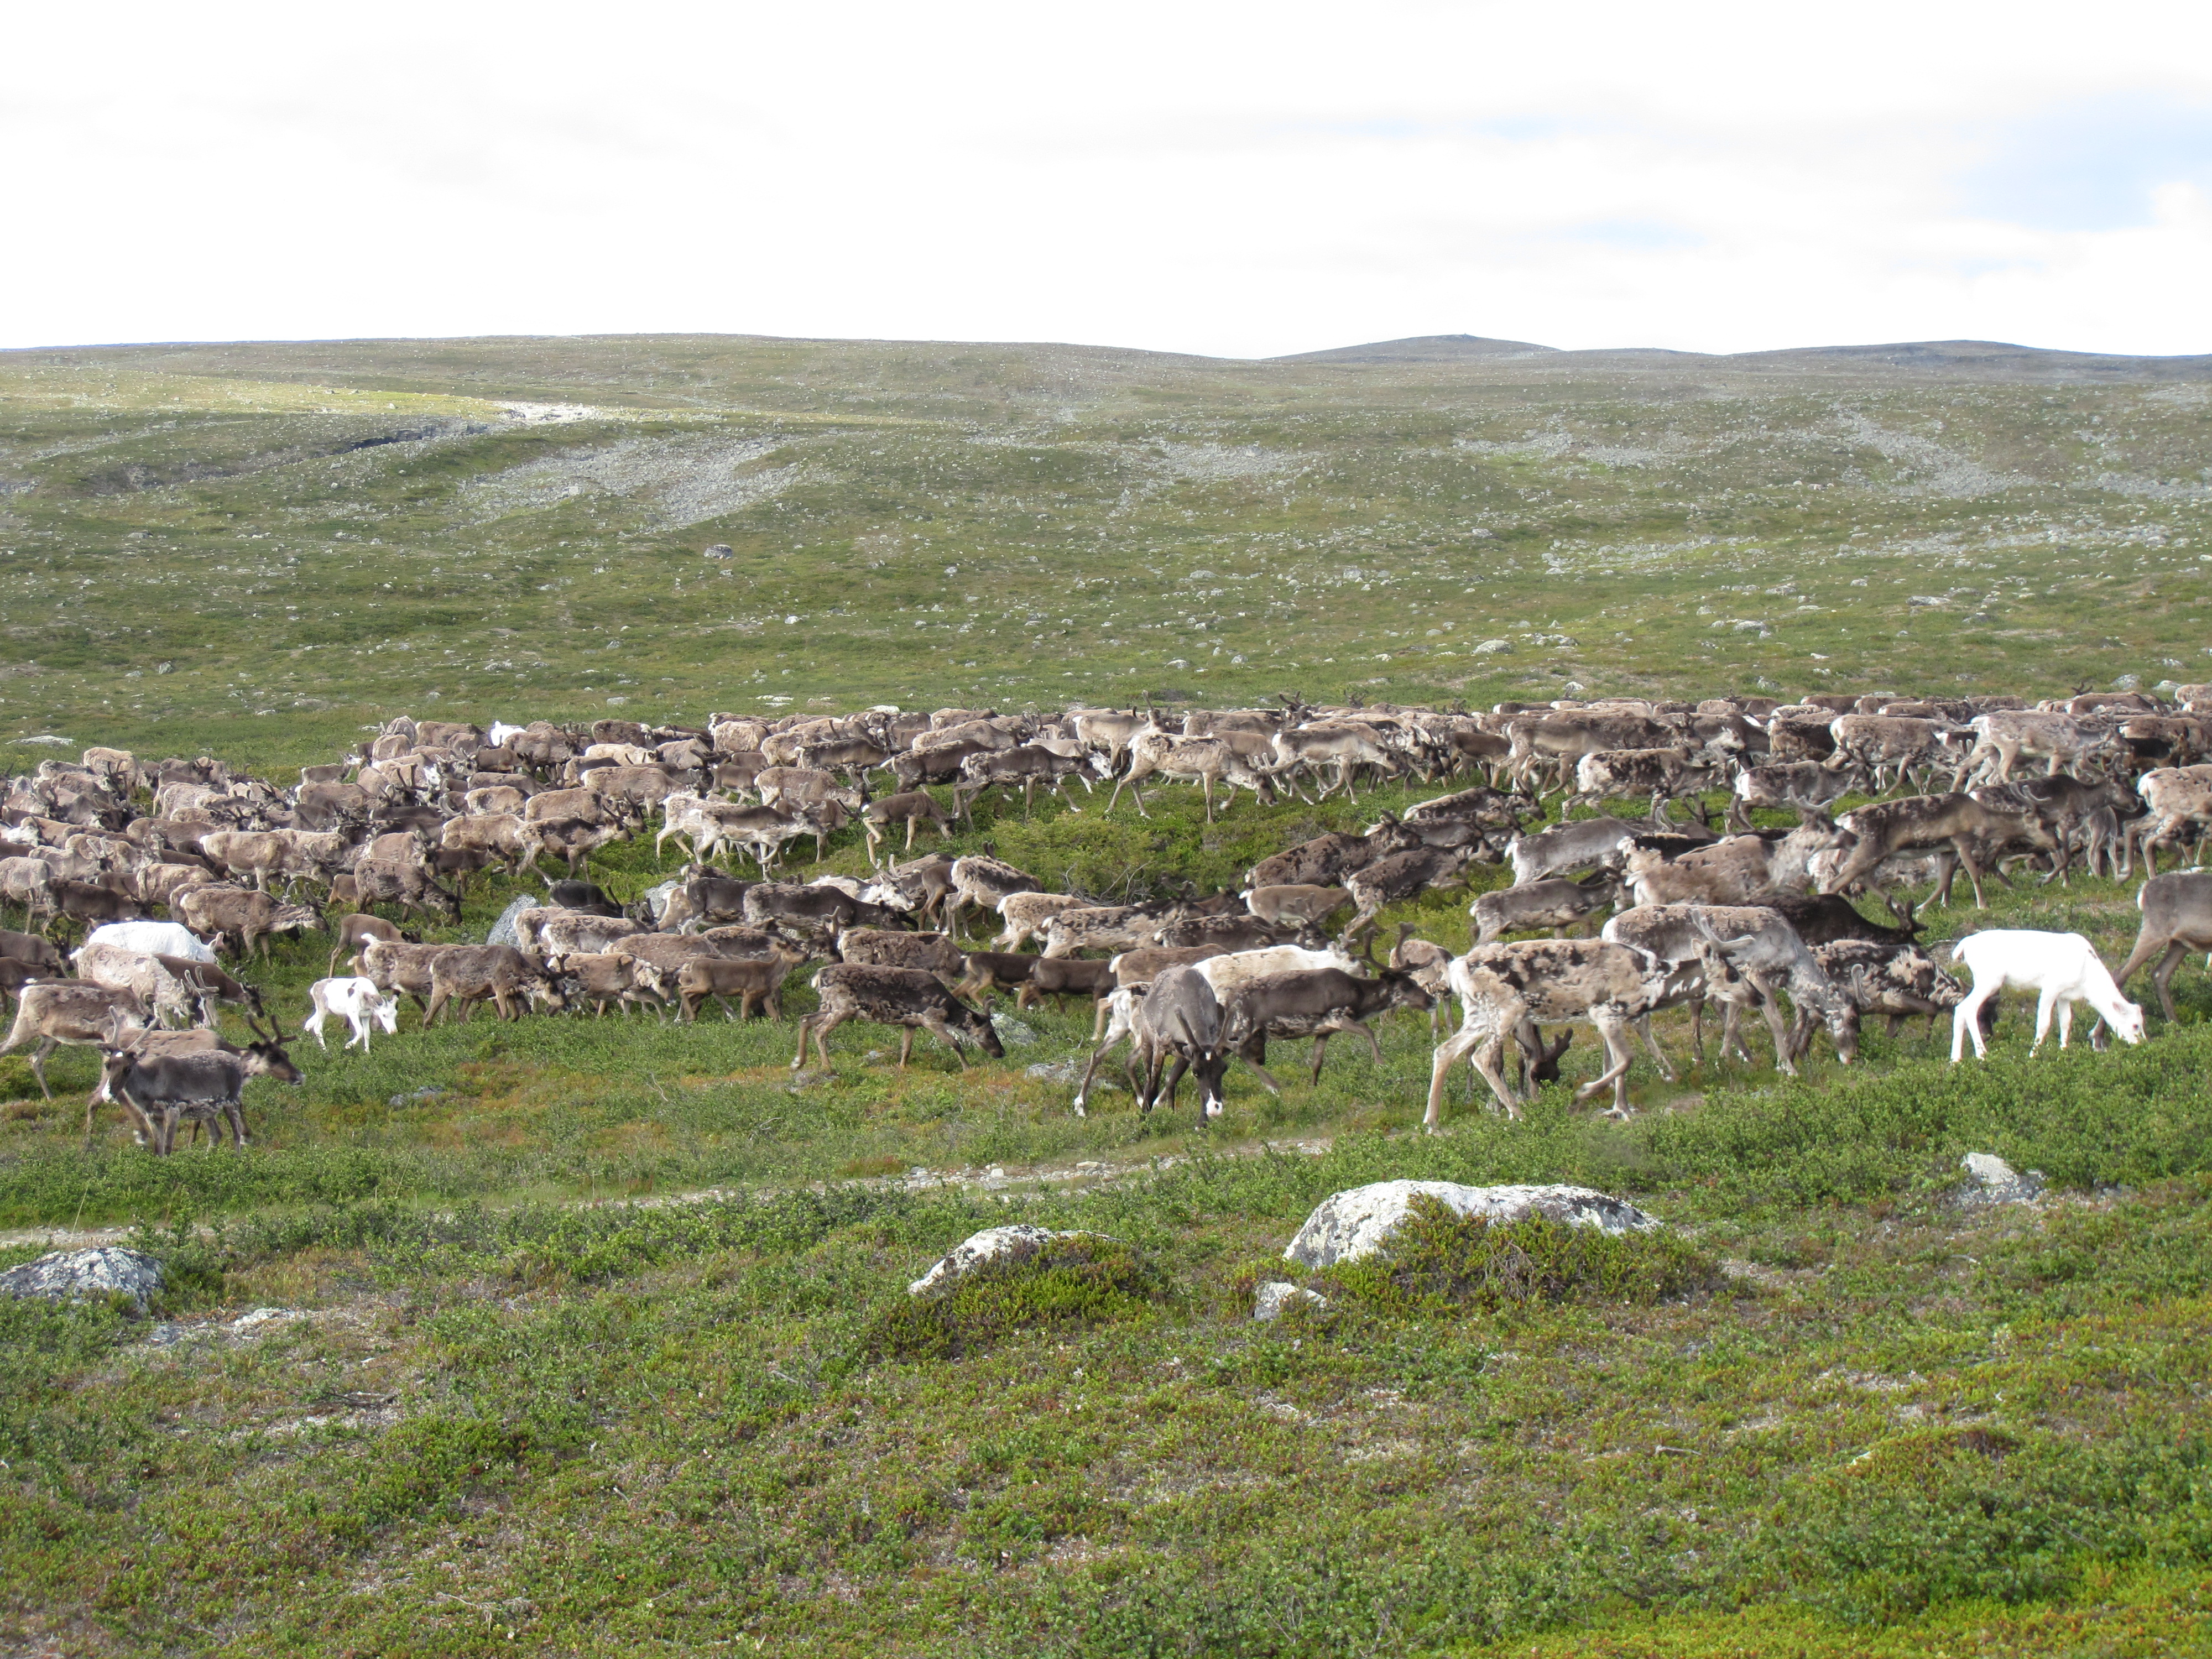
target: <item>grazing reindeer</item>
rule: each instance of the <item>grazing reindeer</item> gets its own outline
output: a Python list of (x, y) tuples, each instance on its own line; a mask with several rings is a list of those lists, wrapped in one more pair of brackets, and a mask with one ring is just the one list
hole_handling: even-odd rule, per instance
[(2172, 975), (2184, 957), (2192, 951), (2204, 951), (2212, 957), (2212, 871), (2177, 871), (2152, 876), (2138, 892), (2137, 903), (2142, 917), (2135, 946), (2114, 980), (2121, 987), (2154, 957), (2159, 958), (2153, 979), (2165, 1018), (2170, 1022), (2177, 1018), (2170, 987)]
[(819, 1009), (799, 1020), (799, 1049), (791, 1065), (795, 1072), (802, 1067), (810, 1036), (824, 1071), (830, 1069), (825, 1038), (841, 1024), (854, 1018), (903, 1027), (899, 1064), (902, 1070), (909, 1060), (915, 1030), (927, 1030), (955, 1054), (964, 1072), (968, 1066), (963, 1048), (972, 1043), (994, 1058), (1004, 1058), (1004, 1050), (989, 1018), (956, 999), (934, 974), (920, 969), (833, 963), (815, 975), (811, 982), (820, 997)]
[(907, 826), (903, 849), (910, 852), (917, 823), (927, 822), (936, 830), (941, 840), (951, 836), (951, 814), (924, 790), (911, 790), (881, 798), (870, 803), (860, 814), (869, 855), (872, 863), (890, 825), (902, 823)]
[(2030, 1052), (2032, 1057), (2047, 1035), (2054, 1007), (2058, 1016), (2061, 1048), (2069, 1045), (2074, 1003), (2085, 1001), (2130, 1045), (2143, 1042), (2146, 1026), (2141, 1007), (2126, 1001), (2091, 943), (2081, 935), (2024, 930), (1989, 930), (1967, 936), (1953, 947), (1954, 962), (1964, 962), (1973, 975), (1973, 987), (1954, 1011), (1951, 1062), (1959, 1063), (1966, 1036), (1971, 1032), (1977, 1058), (1986, 1058), (1986, 1043), (1978, 1021), (1981, 1006), (2002, 988), (2030, 989), (2038, 994), (2036, 1028)]

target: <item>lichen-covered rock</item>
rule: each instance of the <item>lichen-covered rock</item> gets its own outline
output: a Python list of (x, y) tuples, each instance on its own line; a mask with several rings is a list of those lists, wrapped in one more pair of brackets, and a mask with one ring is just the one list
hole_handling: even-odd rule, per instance
[(51, 1298), (126, 1297), (141, 1313), (162, 1283), (163, 1271), (160, 1260), (141, 1252), (112, 1246), (52, 1252), (0, 1273), (0, 1294)]
[(487, 937), (487, 945), (520, 948), (521, 942), (515, 926), (515, 918), (524, 911), (542, 906), (543, 899), (528, 894), (522, 894), (512, 900), (494, 923)]
[(1970, 1152), (1962, 1158), (1960, 1166), (1969, 1177), (1959, 1193), (1959, 1201), (1968, 1206), (1993, 1206), (2033, 1201), (2044, 1191), (2047, 1180), (2040, 1170), (2030, 1170), (2024, 1175), (2014, 1170), (2007, 1162), (1994, 1154)]
[(1261, 1284), (1255, 1291), (1253, 1317), (1256, 1322), (1276, 1320), (1291, 1307), (1304, 1307), (1317, 1315), (1328, 1308), (1328, 1299), (1315, 1292), (1287, 1281), (1273, 1281)]
[(909, 1294), (919, 1296), (934, 1291), (982, 1266), (1012, 1258), (1017, 1260), (1034, 1255), (1046, 1244), (1056, 1239), (1086, 1236), (1080, 1231), (1056, 1231), (1029, 1224), (1013, 1224), (982, 1231), (970, 1236), (938, 1261), (926, 1274), (908, 1285)]
[(677, 878), (664, 881), (647, 890), (641, 896), (654, 922), (658, 926), (665, 914), (670, 897), (677, 889), (685, 884), (684, 878)]
[(254, 1309), (230, 1322), (226, 1329), (234, 1338), (245, 1339), (257, 1336), (306, 1317), (301, 1312), (293, 1310), (265, 1306)]
[(990, 1016), (993, 1026), (1003, 1046), (1010, 1048), (1033, 1046), (1039, 1040), (1035, 1029), (1015, 1017), (994, 1010)]
[(1316, 1269), (1371, 1255), (1404, 1220), (1414, 1197), (1429, 1195), (1461, 1216), (1480, 1214), (1502, 1225), (1540, 1214), (1565, 1224), (1595, 1227), (1609, 1234), (1653, 1230), (1662, 1224), (1628, 1202), (1589, 1188), (1564, 1185), (1516, 1185), (1473, 1187), (1437, 1181), (1392, 1181), (1334, 1193), (1314, 1210), (1283, 1254), (1285, 1258)]

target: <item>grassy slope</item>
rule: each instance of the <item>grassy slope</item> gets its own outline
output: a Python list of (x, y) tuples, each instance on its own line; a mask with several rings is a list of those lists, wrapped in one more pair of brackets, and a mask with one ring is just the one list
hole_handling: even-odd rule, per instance
[[(1414, 1139), (1428, 1048), (1417, 1021), (1389, 1022), (1380, 1067), (1340, 1042), (1321, 1086), (1275, 1100), (1237, 1078), (1224, 1124), (1138, 1121), (1121, 1095), (1080, 1123), (1020, 1065), (1081, 1051), (1074, 1013), (1026, 1016), (1041, 1042), (965, 1079), (938, 1055), (898, 1077), (848, 1030), (834, 1081), (789, 1088), (790, 1028), (480, 1022), (311, 1061), (306, 1089), (254, 1094), (258, 1149), (246, 1160), (76, 1149), (84, 1057), (56, 1060), (61, 1106), (42, 1109), (20, 1058), (0, 1060), (0, 1224), (219, 1221), (216, 1240), (172, 1234), (173, 1313), (207, 1339), (152, 1348), (107, 1314), (0, 1308), (3, 1630), (67, 1651), (692, 1650), (719, 1642), (781, 1651), (1778, 1653), (2178, 1651), (2203, 1638), (2209, 1498), (2203, 1466), (2206, 980), (2184, 969), (2184, 1022), (2136, 1053), (2026, 1056), (2015, 1014), (1991, 1066), (1954, 1074), (1925, 1034), (1870, 1040), (1864, 1073), (1635, 1074), (1644, 1119), (1612, 1127), (1547, 1099), (1520, 1126), (1454, 1108), (1449, 1137)], [(1544, 685), (2063, 685), (2123, 672), (2198, 679), (2196, 499), (2172, 492), (2205, 461), (2197, 391), (1621, 370), (1215, 365), (1098, 351), (568, 340), (25, 355), (9, 361), (5, 512), (6, 735), (43, 731), (290, 763), (324, 757), (380, 712), (700, 714), (762, 696), (1054, 701), (1140, 685), (1224, 701), (1279, 689), (1487, 699)], [(1251, 1328), (1245, 1297), (1316, 1197), (1361, 1179), (1579, 1180), (1632, 1194), (1732, 1265), (1728, 1290), (1676, 1304)], [(868, 1363), (870, 1321), (943, 1245), (1009, 1212), (992, 1194), (843, 1186), (823, 1199), (579, 1212), (549, 1202), (1008, 1164), (1195, 1156), (1146, 1183), (1023, 1200), (1023, 1211), (1130, 1237), (1170, 1272), (1171, 1299), (1133, 1320), (1034, 1333), (952, 1363)], [(1056, 883), (1226, 879), (1259, 853), (1385, 806), (1237, 810), (1213, 832), (1168, 791), (1155, 813), (985, 818), (973, 836)], [(1941, 1199), (1970, 1147), (2048, 1170), (2070, 1196), (2050, 1216), (1961, 1217)], [(2128, 892), (2106, 883), (1998, 896), (1996, 921), (2087, 931), (2111, 958), (2133, 935)], [(594, 404), (607, 418), (331, 453), (407, 422), (488, 423), (510, 398)], [(715, 489), (777, 473), (754, 506), (673, 529), (703, 470)], [(323, 951), (308, 940), (264, 975), (295, 1020)], [(255, 1340), (222, 1336), (219, 1322), (264, 1303), (313, 1311)], [(1208, 1151), (1319, 1133), (1332, 1152), (1223, 1162)], [(1414, 912), (1433, 938), (1462, 938), (1464, 896)], [(1838, 441), (1854, 413), (1910, 442)], [(625, 892), (653, 873), (630, 851), (607, 866)], [(738, 549), (738, 575), (706, 574), (708, 540)]]
[[(0, 362), (0, 608), (5, 613), (0, 732), (161, 745), (185, 720), (205, 744), (279, 763), (317, 757), (364, 721), (404, 707), (471, 714), (633, 713), (691, 719), (756, 698), (1124, 702), (1153, 690), (1235, 701), (1275, 692), (1482, 700), (1578, 684), (1700, 692), (1727, 685), (2035, 689), (2203, 675), (2212, 640), (2200, 600), (2206, 389), (1507, 362), (1371, 366), (1224, 364), (1076, 349), (882, 346), (672, 339), (16, 353)], [(588, 402), (607, 418), (465, 434), (512, 398)], [(449, 436), (330, 453), (442, 416)], [(718, 540), (737, 550), (729, 575), (698, 556)], [(1490, 637), (1514, 642), (1504, 656), (1468, 654)]]

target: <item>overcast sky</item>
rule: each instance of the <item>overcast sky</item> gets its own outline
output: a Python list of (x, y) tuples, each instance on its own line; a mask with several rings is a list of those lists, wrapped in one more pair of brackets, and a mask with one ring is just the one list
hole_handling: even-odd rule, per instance
[(160, 339), (662, 331), (1082, 342), (1256, 356), (1413, 335), (1464, 331), (1573, 347), (1651, 345), (1709, 350), (1962, 337), (2144, 354), (2212, 351), (2212, 6), (2194, 3), (1740, 5), (1378, 3), (856, 4), (208, 4), (21, 5), (12, 13), (0, 94), (9, 183), (0, 272), (0, 346)]

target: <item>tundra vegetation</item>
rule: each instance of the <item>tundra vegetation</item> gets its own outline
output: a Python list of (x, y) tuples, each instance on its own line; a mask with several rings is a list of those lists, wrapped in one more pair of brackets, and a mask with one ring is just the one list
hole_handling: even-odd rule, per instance
[[(1572, 1104), (1607, 1060), (1586, 1025), (1510, 1120), (1462, 1066), (1445, 1082), (1444, 1133), (1420, 1133), (1434, 1045), (1425, 1013), (1401, 1007), (1273, 1092), (1231, 1064), (1220, 1116), (1069, 1095), (1094, 1033), (1090, 997), (999, 998), (1006, 1060), (844, 1024), (823, 1068), (789, 1064), (811, 967), (786, 986), (780, 1019), (534, 1012), (432, 1024), (403, 995), (397, 1034), (310, 1053), (299, 1033), (335, 939), (305, 927), (224, 959), (258, 990), (305, 1081), (246, 1086), (250, 1150), (142, 1151), (112, 1113), (88, 1152), (76, 1103), (103, 1076), (96, 1047), (0, 1066), (1, 1267), (85, 1228), (117, 1229), (167, 1267), (153, 1312), (0, 1299), (0, 1635), (25, 1651), (574, 1652), (1814, 1655), (2187, 1651), (2212, 1623), (2212, 1447), (2203, 1422), (2212, 1227), (2212, 981), (2192, 955), (2161, 1010), (2142, 968), (2143, 1042), (2030, 1049), (2033, 1006), (2011, 992), (1984, 1062), (1949, 1066), (1948, 1021), (1865, 1022), (1850, 1067), (1810, 1042), (1790, 1078), (1654, 1017), (1679, 1081), (1636, 1054), (1623, 1120)], [(1514, 362), (1218, 365), (1080, 350), (575, 340), (17, 354), (4, 367), (4, 734), (75, 740), (0, 751), (10, 772), (87, 745), (220, 756), (264, 774), (332, 759), (385, 714), (702, 720), (708, 708), (1118, 703), (1147, 690), (1228, 708), (1280, 690), (1438, 703), (1591, 692), (2064, 692), (2120, 676), (2201, 681), (2202, 386), (2040, 371)], [(1260, 861), (1459, 787), (1384, 781), (1317, 802), (1192, 787), (1164, 773), (1107, 817), (1107, 790), (978, 794), (941, 842), (1108, 907), (1236, 885)], [(1576, 1182), (1632, 1198), (1667, 1225), (1627, 1239), (1420, 1214), (1382, 1256), (1304, 1276), (1279, 1251), (1316, 1201), (1350, 1185), (1396, 1178)], [(2022, 863), (1919, 914), (1930, 946), (1979, 927), (2081, 935), (2114, 967), (2137, 939), (2140, 871), (2050, 884)], [(1471, 903), (1509, 887), (1510, 866), (1457, 859), (1409, 894), (1286, 873), (1375, 940), (1468, 947)], [(1017, 1218), (1077, 1237), (925, 1304), (906, 1285), (963, 1237)], [(481, 945), (496, 916), (567, 867), (550, 846), (531, 875), (477, 872), (459, 911), (380, 909), (422, 940)], [(680, 867), (655, 818), (590, 854), (590, 876), (625, 902)], [(786, 879), (870, 873), (865, 823), (786, 844)], [(1964, 1154), (1992, 1152), (2050, 1183), (2035, 1206), (1962, 1202)], [(1798, 814), (1716, 781), (1672, 806), (1677, 825), (1730, 804), (1776, 830)], [(1289, 1277), (1328, 1300), (1254, 1323), (1255, 1286)], [(499, 405), (588, 401), (585, 419), (510, 420)], [(1001, 924), (970, 908), (957, 931), (981, 947)]]

